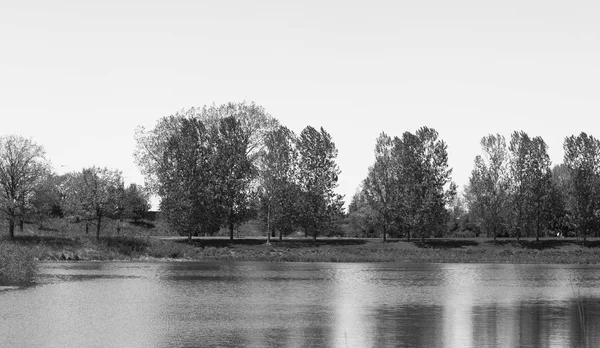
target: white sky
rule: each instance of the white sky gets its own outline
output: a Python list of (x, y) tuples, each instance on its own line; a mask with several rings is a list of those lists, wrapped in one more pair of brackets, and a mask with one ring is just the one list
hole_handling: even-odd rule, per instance
[(153, 127), (157, 119), (194, 106), (253, 100), (298, 134), (306, 125), (323, 126), (333, 137), (339, 151), (338, 163), (342, 171), (338, 191), (350, 199), (372, 163), (375, 139), (381, 131), (397, 136), (425, 125), (436, 129), (447, 143), (455, 182), (461, 187), (467, 183), (482, 136), (499, 132), (508, 138), (513, 130), (524, 130), (532, 136), (541, 135), (549, 146), (552, 163), (562, 163), (564, 137), (584, 131), (599, 138), (600, 88), (600, 2), (594, 1), (457, 0), (381, 1), (144, 1), (140, 0), (70, 1), (5, 1), (0, 1), (0, 134), (15, 133), (28, 136), (44, 146), (57, 172), (79, 170), (85, 166), (105, 166), (122, 170), (128, 182), (144, 182), (133, 161), (134, 129), (139, 125)]

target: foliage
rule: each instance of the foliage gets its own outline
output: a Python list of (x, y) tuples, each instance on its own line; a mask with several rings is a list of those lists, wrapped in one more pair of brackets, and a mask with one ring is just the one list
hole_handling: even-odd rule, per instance
[(240, 123), (240, 127), (248, 137), (247, 155), (255, 166), (258, 159), (258, 155), (264, 146), (264, 137), (270, 131), (275, 129), (279, 126), (279, 122), (267, 113), (264, 108), (254, 103), (240, 102), (242, 103), (228, 103), (220, 105), (213, 105), (183, 110), (171, 116), (160, 118), (152, 130), (147, 130), (143, 127), (138, 127), (135, 132), (136, 148), (134, 154), (135, 162), (144, 176), (147, 188), (153, 193), (158, 193), (158, 168), (161, 164), (162, 156), (169, 145), (170, 139), (181, 131), (180, 119), (192, 120), (196, 120), (202, 123), (206, 129), (213, 129), (219, 126), (220, 120), (229, 117), (233, 117)]
[(161, 198), (160, 207), (167, 220), (179, 234), (188, 236), (190, 240), (193, 235), (203, 234), (211, 234), (218, 231), (220, 223), (219, 212), (215, 196), (215, 179), (213, 171), (215, 151), (210, 142), (211, 135), (202, 122), (196, 119), (179, 118), (171, 117), (171, 123), (178, 123), (178, 132), (172, 132), (167, 145), (160, 156), (161, 160), (154, 168), (155, 172), (151, 175), (156, 177), (155, 187)]
[(456, 186), (450, 182), (452, 170), (448, 165), (447, 146), (444, 141), (438, 139), (438, 133), (433, 128), (422, 127), (413, 135), (405, 133), (402, 141), (396, 141), (403, 155), (402, 159), (403, 187), (404, 196), (400, 205), (400, 211), (405, 213), (401, 221), (408, 227), (408, 231), (414, 230), (419, 233), (423, 240), (429, 233), (437, 231), (443, 228), (447, 218), (447, 212), (446, 207), (456, 193)]
[(230, 229), (230, 238), (233, 238), (233, 228), (248, 218), (255, 200), (256, 178), (256, 168), (259, 154), (264, 145), (264, 138), (267, 133), (278, 126), (278, 122), (265, 112), (263, 108), (253, 103), (248, 104), (244, 102), (193, 108), (159, 120), (154, 129), (147, 131), (141, 127), (137, 129), (135, 160), (144, 175), (148, 190), (161, 196), (161, 209), (177, 231), (182, 234), (187, 234), (191, 240), (192, 235), (216, 233), (222, 224)]
[(124, 192), (123, 203), (124, 214), (126, 218), (132, 219), (136, 222), (144, 217), (145, 213), (149, 211), (150, 207), (149, 198), (149, 194), (145, 188), (133, 183), (126, 188)]
[(36, 263), (33, 254), (29, 248), (9, 243), (4, 243), (0, 242), (0, 286), (24, 284), (32, 281), (36, 270)]
[(259, 166), (260, 188), (260, 212), (262, 219), (266, 223), (268, 239), (278, 229), (281, 240), (283, 236), (293, 232), (297, 217), (298, 205), (297, 198), (300, 192), (297, 182), (298, 166), (298, 153), (295, 146), (296, 135), (286, 127), (282, 126), (266, 134), (264, 141), (265, 145), (260, 154)]
[(550, 161), (547, 151), (547, 146), (541, 137), (530, 138), (526, 133), (521, 131), (512, 133), (509, 147), (510, 155), (510, 170), (512, 187), (511, 198), (514, 220), (515, 231), (517, 239), (521, 237), (522, 231), (535, 230), (535, 235), (538, 240), (546, 218), (546, 214), (551, 192), (551, 178)]
[(597, 231), (600, 225), (600, 141), (592, 136), (589, 136), (583, 132), (578, 136), (571, 136), (566, 138), (564, 142), (564, 162), (569, 170), (569, 174), (571, 179), (569, 189), (570, 196), (567, 205), (577, 232), (579, 236), (583, 236), (584, 239), (594, 231)]
[(498, 234), (505, 229), (508, 217), (507, 213), (508, 209), (510, 184), (509, 170), (508, 165), (509, 161), (505, 138), (498, 134), (496, 135), (489, 135), (482, 138), (481, 143), (484, 154), (476, 156), (475, 161), (474, 168), (471, 175), (469, 184), (465, 191), (465, 197), (471, 214), (488, 234), (492, 234), (495, 241)]
[(228, 117), (220, 120), (216, 136), (213, 141), (216, 151), (213, 165), (214, 171), (216, 198), (221, 209), (222, 222), (224, 226), (229, 228), (230, 237), (232, 241), (234, 233), (234, 228), (247, 219), (252, 199), (251, 184), (256, 172), (249, 156), (250, 139), (249, 134), (235, 117)]
[(8, 218), (9, 222), (9, 237), (14, 240), (14, 229), (17, 218), (23, 221), (25, 212), (35, 190), (43, 181), (49, 172), (49, 165), (45, 158), (44, 148), (31, 140), (17, 135), (0, 136), (0, 212)]
[(382, 231), (378, 222), (378, 216), (377, 212), (373, 210), (366, 197), (364, 188), (359, 188), (352, 198), (352, 199), (348, 207), (348, 215), (347, 217), (353, 237), (372, 238), (380, 234)]
[(369, 170), (368, 175), (363, 184), (363, 192), (375, 216), (377, 223), (382, 229), (384, 242), (389, 228), (395, 228), (404, 232), (409, 240), (413, 231), (423, 239), (432, 233), (437, 236), (443, 232), (448, 216), (446, 207), (455, 195), (456, 187), (450, 180), (452, 170), (448, 166), (447, 144), (438, 138), (438, 133), (433, 129), (426, 127), (422, 127), (414, 134), (406, 131), (401, 138), (397, 137), (391, 138), (383, 132), (377, 140), (375, 150), (375, 163)]
[(297, 148), (299, 156), (298, 167), (299, 171), (298, 181), (301, 192), (300, 199), (299, 224), (304, 229), (305, 233), (310, 235), (316, 240), (317, 236), (325, 233), (332, 228), (334, 220), (342, 214), (343, 197), (334, 192), (340, 171), (335, 161), (337, 154), (337, 150), (331, 136), (322, 127), (319, 131), (308, 125), (301, 133), (297, 142)]
[(550, 190), (548, 201), (547, 213), (548, 217), (548, 228), (556, 235), (566, 236), (571, 228), (571, 217), (567, 209), (567, 201), (570, 196), (569, 189), (571, 180), (569, 170), (565, 164), (562, 163), (553, 167)]
[(60, 188), (61, 178), (54, 174), (48, 174), (43, 179), (33, 190), (28, 206), (27, 212), (29, 217), (37, 221), (40, 228), (43, 228), (43, 224), (48, 218), (55, 217), (62, 217), (62, 207), (61, 209), (62, 199)]
[(105, 168), (92, 167), (85, 168), (80, 172), (72, 173), (66, 176), (63, 186), (64, 198), (64, 211), (69, 215), (86, 222), (86, 228), (88, 222), (94, 222), (96, 225), (96, 238), (100, 240), (100, 231), (103, 218), (119, 216), (122, 206), (124, 187), (121, 171)]
[(376, 140), (375, 151), (375, 163), (370, 167), (366, 178), (363, 183), (363, 194), (370, 208), (371, 214), (368, 213), (365, 208), (362, 209), (364, 218), (363, 224), (367, 223), (367, 217), (371, 217), (377, 220), (377, 224), (382, 228), (383, 241), (386, 241), (387, 235), (389, 230), (397, 219), (395, 213), (398, 206), (398, 202), (399, 198), (397, 193), (398, 185), (399, 173), (396, 172), (398, 160), (392, 157), (398, 152), (393, 152), (394, 146), (394, 141), (386, 134), (382, 132)]

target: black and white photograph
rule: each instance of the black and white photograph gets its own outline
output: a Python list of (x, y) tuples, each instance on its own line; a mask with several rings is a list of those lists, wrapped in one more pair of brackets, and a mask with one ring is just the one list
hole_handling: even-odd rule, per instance
[(65, 348), (320, 347), (561, 348), (600, 347), (600, 2), (588, 0), (320, 0), (171, 0), (0, 0), (0, 348)]

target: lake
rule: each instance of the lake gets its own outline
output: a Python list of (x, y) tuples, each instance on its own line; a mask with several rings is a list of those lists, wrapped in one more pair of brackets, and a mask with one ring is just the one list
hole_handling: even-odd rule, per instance
[(77, 263), (44, 263), (40, 265), (36, 286), (0, 291), (0, 347), (502, 347), (594, 347), (600, 340), (600, 266), (572, 265), (345, 263), (181, 262), (137, 263), (125, 262), (81, 262)]

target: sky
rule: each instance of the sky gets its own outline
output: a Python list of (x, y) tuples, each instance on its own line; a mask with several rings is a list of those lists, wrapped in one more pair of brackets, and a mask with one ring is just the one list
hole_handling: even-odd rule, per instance
[(0, 1), (0, 135), (21, 134), (43, 146), (56, 171), (63, 173), (94, 165), (122, 170), (126, 182), (143, 183), (143, 178), (133, 160), (135, 130), (139, 125), (151, 129), (159, 118), (196, 106), (253, 100), (298, 135), (305, 126), (322, 127), (331, 134), (339, 152), (338, 163), (341, 170), (338, 190), (349, 202), (374, 160), (375, 139), (382, 131), (394, 136), (426, 126), (436, 129), (448, 146), (449, 163), (453, 170), (453, 180), (461, 187), (468, 183), (475, 156), (481, 152), (479, 142), (484, 135), (499, 133), (508, 138), (515, 129), (545, 138), (553, 164), (562, 163), (564, 137), (584, 132), (600, 138), (600, 20), (600, 1), (451, 0), (389, 1), (258, 1), (153, 1), (149, 0), (61, 1)]

